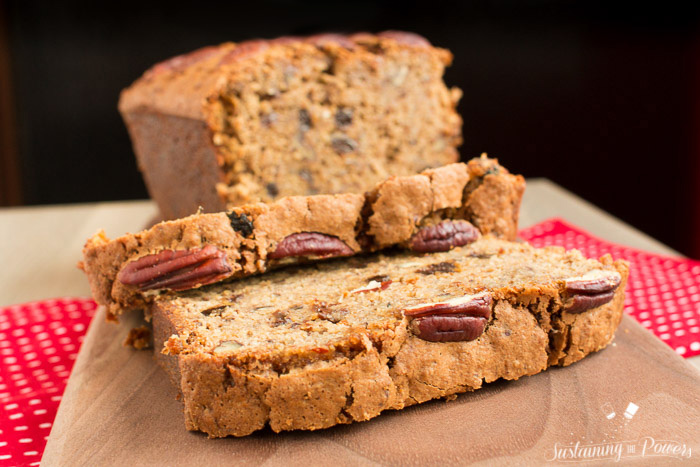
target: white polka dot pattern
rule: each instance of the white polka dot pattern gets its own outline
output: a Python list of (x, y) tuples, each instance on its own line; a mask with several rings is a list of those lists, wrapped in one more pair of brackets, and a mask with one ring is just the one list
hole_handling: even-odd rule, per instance
[(88, 325), (97, 308), (95, 302), (88, 299), (62, 298), (0, 308), (0, 465), (39, 465), (54, 418), (79, 348)]
[(686, 259), (662, 256), (607, 242), (594, 237), (588, 233), (559, 219), (551, 219), (519, 232), (521, 237), (537, 247), (552, 245), (561, 246), (567, 249), (577, 249), (589, 258), (596, 258), (609, 253), (616, 259), (624, 259), (630, 262), (630, 274), (626, 292), (625, 311), (685, 358), (700, 354), (700, 262)]

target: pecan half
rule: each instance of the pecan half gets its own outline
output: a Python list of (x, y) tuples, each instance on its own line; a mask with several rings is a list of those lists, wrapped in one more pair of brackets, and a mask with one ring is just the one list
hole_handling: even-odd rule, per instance
[(590, 295), (575, 295), (570, 298), (565, 305), (564, 310), (573, 314), (581, 313), (608, 303), (614, 298), (614, 291)]
[(615, 271), (593, 270), (579, 277), (571, 278), (565, 281), (567, 292), (571, 293), (586, 294), (592, 294), (613, 291), (620, 285), (621, 277), (619, 273)]
[(470, 341), (479, 337), (484, 331), (487, 322), (491, 315), (492, 296), (486, 292), (474, 295), (467, 295), (442, 302), (416, 306), (405, 309), (403, 314), (412, 319), (411, 325), (415, 335), (424, 340), (432, 342), (443, 342)]
[(474, 340), (480, 336), (484, 331), (486, 323), (485, 318), (479, 318), (466, 315), (437, 315), (435, 316), (428, 316), (414, 320), (414, 333), (421, 339), (432, 342), (448, 342), (469, 341)]
[(589, 310), (610, 302), (614, 297), (615, 291), (621, 282), (621, 275), (615, 271), (593, 270), (579, 277), (572, 278), (565, 280), (565, 286), (566, 292), (569, 296), (564, 305), (564, 311), (575, 314)]
[(414, 251), (421, 253), (447, 251), (455, 247), (464, 245), (473, 242), (478, 238), (480, 234), (477, 228), (467, 221), (461, 220), (454, 221), (450, 220), (446, 220), (434, 225), (424, 227), (413, 235), (409, 243), (409, 247)]
[(490, 318), (492, 301), (491, 295), (487, 292), (483, 292), (475, 295), (467, 295), (436, 303), (423, 304), (407, 308), (403, 311), (405, 315), (411, 317), (416, 317), (429, 315), (448, 314), (467, 314), (471, 316), (482, 317), (486, 319)]
[(126, 285), (136, 286), (140, 291), (165, 288), (176, 290), (184, 290), (211, 283), (221, 280), (229, 276), (232, 270), (227, 261), (225, 252), (212, 245), (208, 245), (203, 248), (194, 248), (187, 250), (165, 250), (159, 253), (145, 256), (129, 263), (117, 274), (117, 280)]
[(278, 244), (276, 249), (267, 256), (271, 259), (279, 259), (287, 257), (314, 256), (325, 258), (339, 256), (348, 256), (354, 254), (353, 250), (339, 238), (324, 234), (313, 232), (303, 232), (290, 235), (286, 237)]

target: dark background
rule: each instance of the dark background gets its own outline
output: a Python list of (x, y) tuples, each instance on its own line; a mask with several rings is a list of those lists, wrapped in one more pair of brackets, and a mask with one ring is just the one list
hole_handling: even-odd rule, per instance
[(311, 34), (324, 31), (345, 32), (400, 29), (419, 32), (436, 45), (451, 49), (456, 58), (445, 79), (465, 92), (459, 109), (464, 118), (464, 159), (486, 151), (512, 170), (528, 177), (546, 177), (684, 253), (700, 258), (700, 137), (695, 130), (700, 123), (700, 9), (697, 2), (587, 2), (502, 0), (474, 2), (229, 2), (218, 6), (208, 2), (121, 2), (117, 4), (48, 2), (1, 2), (0, 11), (0, 205), (64, 203), (145, 198), (147, 194), (135, 165), (129, 138), (116, 109), (119, 92), (157, 61), (206, 45), (252, 38)]

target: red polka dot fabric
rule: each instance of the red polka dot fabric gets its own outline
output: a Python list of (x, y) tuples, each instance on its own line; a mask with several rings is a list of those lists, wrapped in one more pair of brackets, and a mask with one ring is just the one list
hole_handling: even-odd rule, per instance
[(624, 259), (630, 262), (630, 274), (626, 292), (625, 311), (672, 348), (680, 355), (686, 358), (700, 354), (700, 262), (687, 259), (662, 256), (607, 242), (597, 238), (586, 232), (559, 219), (552, 219), (521, 231), (520, 236), (536, 247), (555, 245), (570, 249), (577, 249), (589, 258), (597, 258), (609, 253), (616, 259)]
[(54, 418), (74, 362), (88, 325), (97, 308), (95, 302), (89, 299), (61, 298), (0, 308), (0, 466), (39, 465)]
[[(0, 308), (0, 466), (39, 465), (40, 460), (64, 389), (88, 325), (96, 310), (96, 303), (90, 299), (60, 298)], [(610, 243), (596, 238), (586, 232), (559, 219), (552, 219), (521, 231), (520, 236), (535, 246), (559, 245), (569, 249), (577, 249), (587, 256), (595, 259), (609, 252), (616, 259), (625, 259), (631, 263), (625, 310), (685, 358), (700, 354), (700, 262), (657, 255)]]

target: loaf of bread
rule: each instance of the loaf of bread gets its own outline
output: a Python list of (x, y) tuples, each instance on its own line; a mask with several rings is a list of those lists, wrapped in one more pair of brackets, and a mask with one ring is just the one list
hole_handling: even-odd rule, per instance
[(526, 244), (484, 238), (448, 252), (420, 255), (413, 253), (377, 254), (295, 267), (235, 282), (214, 285), (158, 298), (153, 304), (153, 330), (157, 358), (181, 393), (187, 429), (203, 431), (211, 437), (245, 436), (268, 425), (275, 431), (321, 429), (337, 424), (371, 419), (387, 409), (395, 409), (480, 388), (483, 384), (499, 379), (513, 380), (540, 372), (553, 365), (566, 366), (610, 344), (622, 316), (628, 265), (605, 256), (599, 261), (586, 259), (576, 251), (566, 252), (559, 248), (536, 249)]
[(183, 290), (220, 281), (261, 273), (275, 267), (299, 262), (375, 251), (396, 246), (419, 252), (442, 251), (471, 242), (481, 235), (490, 235), (512, 240), (516, 237), (520, 201), (525, 187), (523, 178), (509, 173), (493, 159), (481, 157), (466, 163), (456, 163), (411, 176), (393, 177), (379, 184), (367, 194), (322, 195), (284, 198), (269, 204), (260, 203), (238, 207), (228, 212), (194, 215), (183, 219), (161, 223), (146, 231), (110, 240), (101, 232), (89, 239), (85, 245), (83, 268), (87, 275), (96, 301), (107, 306), (109, 316), (114, 319), (123, 309), (143, 307), (157, 295), (172, 290)]
[(304, 38), (288, 37), (207, 47), (157, 64), (121, 94), (119, 105), (150, 194), (157, 201), (165, 220), (194, 214), (201, 205), (205, 212), (219, 212), (238, 205), (274, 200), (284, 196), (365, 192), (390, 175), (406, 175), (457, 161), (457, 147), (461, 142), (461, 119), (455, 109), (461, 93), (457, 88), (448, 89), (441, 78), (452, 57), (449, 51), (431, 46), (427, 40), (414, 34), (393, 31), (373, 35), (364, 33), (347, 36), (328, 34)]

